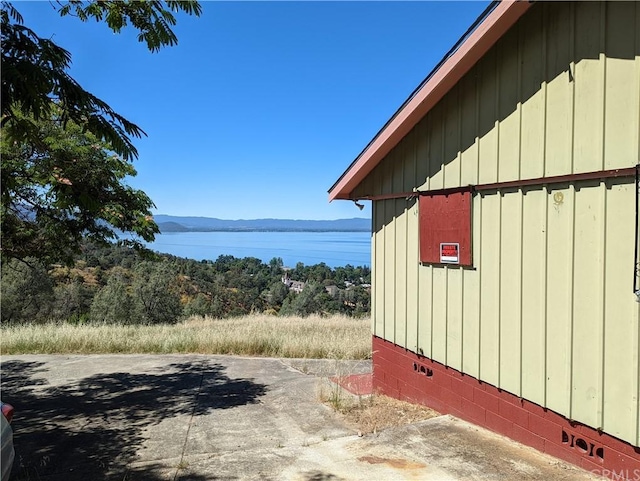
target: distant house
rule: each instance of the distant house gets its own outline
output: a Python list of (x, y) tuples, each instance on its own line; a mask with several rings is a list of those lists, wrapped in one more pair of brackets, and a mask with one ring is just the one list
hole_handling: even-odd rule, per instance
[(415, 401), (478, 424), (563, 459), (620, 480), (640, 474), (640, 310), (636, 293), (639, 289), (638, 166), (640, 151), (640, 2), (494, 2), (476, 24), (383, 127), (329, 191), (329, 199), (372, 200), (373, 212), (372, 257), (372, 299), (374, 388), (393, 397)]
[(340, 290), (337, 285), (330, 285), (325, 287), (326, 292), (330, 295), (330, 296), (335, 297), (337, 296)]
[(296, 281), (292, 280), (289, 278), (287, 273), (284, 273), (286, 274), (282, 276), (281, 280), (289, 289), (290, 290), (295, 292), (298, 293), (302, 292), (305, 286), (305, 282)]

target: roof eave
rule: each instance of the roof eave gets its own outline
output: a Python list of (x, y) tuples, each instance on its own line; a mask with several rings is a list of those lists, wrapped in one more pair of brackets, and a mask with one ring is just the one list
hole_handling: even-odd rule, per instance
[(329, 191), (329, 201), (341, 199), (353, 199), (352, 192), (375, 167), (452, 88), (517, 21), (532, 6), (530, 1), (502, 1), (487, 16), (459, 47), (428, 79), (424, 84), (397, 112), (366, 148), (343, 174)]

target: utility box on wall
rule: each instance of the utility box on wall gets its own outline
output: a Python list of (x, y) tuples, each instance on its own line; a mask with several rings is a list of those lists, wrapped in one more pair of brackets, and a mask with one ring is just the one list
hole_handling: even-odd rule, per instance
[(472, 266), (471, 209), (471, 194), (470, 190), (447, 193), (420, 194), (419, 200), (420, 232), (420, 263)]

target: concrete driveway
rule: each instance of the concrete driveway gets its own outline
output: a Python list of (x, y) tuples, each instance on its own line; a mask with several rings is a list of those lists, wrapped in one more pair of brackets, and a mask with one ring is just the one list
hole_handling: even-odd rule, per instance
[(16, 457), (12, 480), (74, 481), (97, 480), (300, 480), (308, 481), (337, 480), (583, 480), (600, 478), (450, 416), (443, 416), (361, 437), (329, 408), (320, 402), (319, 389), (326, 389), (326, 376), (365, 372), (371, 368), (367, 362), (289, 360), (192, 355), (136, 355), (44, 356), (4, 356), (2, 360), (2, 398), (16, 407), (14, 422)]

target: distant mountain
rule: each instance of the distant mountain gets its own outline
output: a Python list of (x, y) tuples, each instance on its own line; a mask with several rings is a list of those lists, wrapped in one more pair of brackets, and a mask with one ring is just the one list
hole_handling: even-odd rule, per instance
[(163, 232), (186, 232), (190, 231), (190, 229), (176, 222), (171, 221), (167, 222), (158, 222), (156, 221), (162, 233)]
[(369, 232), (371, 228), (371, 220), (367, 218), (357, 218), (330, 220), (308, 220), (274, 219), (234, 220), (227, 220), (203, 217), (187, 217), (164, 215), (155, 215), (154, 219), (162, 232), (200, 232), (223, 231), (307, 231), (342, 232)]

